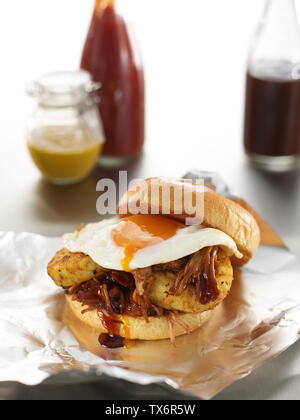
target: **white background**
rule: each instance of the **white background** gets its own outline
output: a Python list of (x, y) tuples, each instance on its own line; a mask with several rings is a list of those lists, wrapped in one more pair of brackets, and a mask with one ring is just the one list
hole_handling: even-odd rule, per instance
[[(264, 0), (119, 0), (121, 7), (125, 6), (134, 24), (144, 57), (147, 85), (147, 148), (159, 147), (162, 143), (173, 144), (185, 150), (190, 169), (204, 163), (216, 165), (222, 172), (225, 155), (230, 147), (231, 160), (242, 160), (242, 137), (245, 69), (250, 40), (263, 9)], [(93, 10), (94, 0), (25, 0), (0, 2), (0, 36), (1, 68), (0, 90), (1, 94), (0, 109), (0, 126), (2, 141), (10, 143), (5, 146), (16, 151), (16, 160), (29, 171), (31, 167), (26, 154), (27, 163), (19, 152), (24, 145), (23, 122), (33, 104), (23, 95), (26, 84), (46, 71), (77, 69)]]
[[(176, 147), (189, 146), (190, 165), (199, 165), (199, 154), (205, 149), (206, 163), (218, 164), (228, 145), (236, 158), (240, 158), (242, 150), (242, 125), (245, 67), (249, 42), (263, 9), (264, 0), (120, 0), (129, 9), (143, 53), (147, 82), (147, 147), (163, 142), (176, 143)], [(79, 64), (83, 45), (90, 22), (94, 0), (18, 0), (1, 2), (0, 9), (0, 35), (1, 69), (0, 90), (1, 94), (0, 111), (0, 125), (2, 141), (11, 143), (9, 147), (19, 151), (23, 138), (23, 121), (33, 105), (25, 98), (24, 89), (26, 84), (43, 73), (54, 70), (76, 69)], [(190, 150), (198, 153), (198, 160), (194, 162)], [(20, 155), (19, 163), (24, 165), (24, 158)]]

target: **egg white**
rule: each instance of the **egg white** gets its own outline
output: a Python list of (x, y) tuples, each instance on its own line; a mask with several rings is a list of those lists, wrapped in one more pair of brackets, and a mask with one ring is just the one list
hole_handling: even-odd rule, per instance
[[(238, 258), (242, 258), (242, 254), (238, 250), (236, 245), (232, 238), (226, 234), (218, 230), (210, 228), (203, 228), (195, 226), (191, 226), (178, 230), (175, 236), (158, 244), (152, 245), (141, 250), (136, 253), (130, 265), (131, 270), (174, 261), (192, 254), (206, 247), (213, 246), (220, 246), (230, 256), (234, 255)], [(93, 261), (102, 267), (108, 269), (123, 271), (122, 263), (121, 262), (124, 257), (124, 249), (115, 243), (112, 236), (112, 228), (121, 220), (118, 218), (114, 218), (97, 223), (86, 225), (81, 231), (64, 235), (63, 239), (65, 248), (74, 253), (81, 252), (91, 257)]]

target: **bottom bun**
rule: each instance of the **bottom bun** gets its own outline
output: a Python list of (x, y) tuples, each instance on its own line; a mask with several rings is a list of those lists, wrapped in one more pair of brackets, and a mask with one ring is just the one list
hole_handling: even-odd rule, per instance
[[(149, 323), (143, 318), (128, 316), (119, 316), (115, 318), (120, 321), (118, 335), (130, 340), (159, 340), (171, 338), (169, 318), (167, 316), (159, 317), (149, 317)], [(65, 321), (70, 327), (73, 332), (80, 341), (80, 336), (85, 326), (90, 330), (93, 330), (98, 336), (103, 333), (110, 333), (104, 326), (96, 309), (88, 312), (82, 313), (85, 308), (80, 302), (73, 300), (71, 296), (66, 296), (67, 307), (65, 312), (69, 315), (64, 317)], [(209, 318), (213, 311), (209, 311), (201, 313), (191, 313), (181, 314), (176, 317), (179, 323), (173, 323), (173, 328), (174, 338), (188, 333), (182, 324), (186, 325), (191, 333), (192, 332), (202, 326)]]

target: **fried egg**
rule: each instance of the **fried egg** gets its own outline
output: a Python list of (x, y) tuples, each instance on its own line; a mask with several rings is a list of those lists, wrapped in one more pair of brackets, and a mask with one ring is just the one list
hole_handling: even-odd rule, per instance
[(238, 258), (242, 258), (242, 254), (238, 250), (236, 245), (232, 238), (220, 230), (198, 226), (187, 226), (172, 219), (161, 216), (147, 215), (139, 215), (121, 219), (117, 217), (97, 223), (89, 224), (72, 234), (66, 234), (63, 238), (65, 248), (74, 253), (81, 252), (91, 257), (93, 261), (102, 267), (107, 269), (131, 272), (136, 269), (149, 267), (155, 265), (171, 262), (190, 255), (206, 247), (215, 246), (221, 247), (229, 257), (234, 255)]

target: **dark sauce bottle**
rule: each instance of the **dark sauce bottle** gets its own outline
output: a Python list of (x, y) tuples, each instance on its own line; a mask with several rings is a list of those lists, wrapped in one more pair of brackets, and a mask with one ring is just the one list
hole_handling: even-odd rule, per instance
[(248, 67), (246, 89), (246, 100), (244, 138), (245, 151), (251, 162), (262, 169), (274, 172), (283, 172), (298, 168), (300, 160), (300, 35), (294, 0), (268, 0), (263, 21), (259, 27), (251, 53)]

